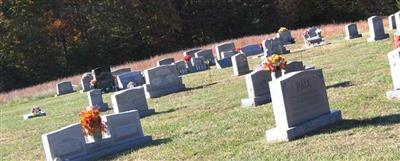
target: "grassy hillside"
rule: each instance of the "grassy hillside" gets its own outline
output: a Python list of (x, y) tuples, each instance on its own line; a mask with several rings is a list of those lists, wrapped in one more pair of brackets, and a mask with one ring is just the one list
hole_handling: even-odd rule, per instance
[[(105, 160), (400, 160), (400, 117), (399, 110), (400, 102), (386, 99), (386, 91), (392, 88), (387, 53), (393, 49), (392, 37), (388, 40), (371, 43), (366, 43), (367, 33), (363, 33), (363, 38), (351, 41), (344, 41), (342, 36), (330, 37), (328, 41), (333, 44), (302, 51), (298, 50), (301, 46), (301, 42), (288, 47), (294, 51), (287, 56), (287, 60), (301, 60), (306, 64), (311, 64), (323, 69), (331, 109), (341, 109), (345, 121), (340, 123), (317, 131), (303, 138), (291, 142), (270, 144), (266, 143), (265, 130), (275, 127), (273, 112), (270, 104), (252, 108), (241, 108), (240, 99), (247, 97), (244, 77), (234, 77), (231, 68), (220, 70), (213, 69), (209, 71), (186, 75), (183, 79), (189, 90), (149, 100), (149, 106), (156, 109), (157, 114), (141, 119), (145, 134), (153, 136), (154, 141), (140, 147), (111, 156)], [(44, 160), (44, 153), (40, 135), (79, 121), (79, 111), (87, 105), (86, 95), (81, 93), (73, 93), (61, 97), (37, 98), (27, 101), (21, 101), (1, 105), (0, 150), (0, 160)], [(33, 105), (39, 105), (47, 112), (48, 116), (27, 120), (22, 120), (22, 114), (27, 113)], [(251, 69), (260, 59), (249, 59)], [(102, 96), (110, 104), (110, 93)]]

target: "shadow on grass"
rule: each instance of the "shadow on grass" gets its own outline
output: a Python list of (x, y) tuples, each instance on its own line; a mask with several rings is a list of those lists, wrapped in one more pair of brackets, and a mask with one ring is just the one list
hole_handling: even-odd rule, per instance
[(327, 126), (313, 133), (308, 134), (311, 135), (316, 135), (326, 133), (336, 133), (334, 132), (349, 130), (354, 128), (372, 126), (384, 126), (388, 125), (399, 124), (400, 122), (400, 115), (398, 112), (397, 114), (393, 114), (384, 116), (379, 116), (370, 118), (362, 119), (345, 119), (338, 123)]
[(127, 150), (116, 153), (105, 158), (100, 160), (108, 161), (111, 160), (115, 160), (121, 155), (130, 153), (139, 149), (150, 147), (157, 146), (164, 144), (166, 144), (172, 141), (172, 139), (170, 138), (162, 138), (164, 139), (159, 139), (153, 140), (147, 143), (145, 143), (141, 145), (137, 146)]
[(185, 92), (186, 91), (190, 91), (204, 88), (217, 84), (217, 82), (212, 82), (214, 83), (211, 83), (203, 85), (197, 86), (198, 87), (186, 88)]
[(327, 86), (326, 85), (326, 89), (333, 88), (340, 88), (352, 86), (351, 82), (349, 81), (343, 81), (345, 82), (341, 82)]
[(179, 107), (175, 109), (171, 109), (164, 111), (159, 112), (155, 112), (154, 116), (155, 115), (162, 114), (174, 112), (178, 110), (180, 110), (188, 107), (186, 106), (183, 106)]

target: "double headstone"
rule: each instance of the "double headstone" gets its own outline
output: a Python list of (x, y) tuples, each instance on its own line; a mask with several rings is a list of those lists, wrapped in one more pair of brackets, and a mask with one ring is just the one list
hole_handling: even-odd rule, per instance
[(268, 142), (287, 141), (295, 139), (324, 126), (335, 123), (342, 120), (341, 113), (339, 110), (330, 110), (323, 74), (321, 69), (316, 70), (307, 70), (289, 73), (275, 80), (270, 81), (269, 84), (272, 100), (273, 111), (275, 118), (276, 127), (266, 131), (266, 137)]
[(182, 78), (178, 76), (178, 73), (175, 65), (162, 65), (164, 66), (155, 67), (145, 70), (144, 73), (146, 84), (144, 84), (145, 92), (146, 97), (149, 98), (159, 97), (168, 94), (184, 90), (185, 86), (182, 82)]
[(240, 48), (240, 53), (245, 54), (243, 55), (249, 56), (261, 54), (263, 53), (263, 50), (259, 44), (251, 44)]
[(131, 88), (121, 91), (116, 92), (111, 96), (112, 106), (113, 104), (114, 113), (119, 113), (132, 110), (137, 110), (139, 113), (140, 117), (148, 116), (149, 115), (154, 114), (155, 110), (153, 109), (149, 109), (145, 95), (143, 87), (133, 87), (135, 88)]
[(286, 54), (291, 52), (285, 48), (281, 42), (281, 40), (277, 38), (272, 38), (274, 39), (270, 39), (264, 40), (262, 44), (264, 49), (264, 55), (266, 56), (270, 56), (274, 54)]
[(354, 23), (349, 23), (351, 24), (347, 24), (345, 27), (346, 32), (346, 36), (345, 39), (348, 40), (358, 38), (362, 36), (363, 35), (359, 34), (357, 27), (358, 26)]
[(104, 136), (96, 142), (88, 142), (82, 132), (83, 130), (81, 124), (72, 124), (65, 127), (42, 135), (42, 141), (47, 161), (62, 160), (97, 160), (105, 156), (114, 155), (119, 152), (133, 148), (152, 140), (152, 136), (145, 136), (141, 124), (138, 112), (134, 110), (121, 113), (102, 116), (107, 126), (108, 134)]
[(193, 71), (190, 72), (197, 72), (207, 70), (208, 68), (207, 64), (205, 62), (205, 58), (203, 57), (194, 57), (191, 59), (191, 63), (192, 65)]
[(111, 71), (109, 67), (100, 67), (92, 70), (92, 75), (94, 80), (96, 80), (96, 88), (106, 92), (113, 90), (114, 84), (113, 75), (112, 77)]
[(211, 49), (205, 49), (201, 50), (195, 53), (195, 57), (204, 57), (207, 62), (208, 60), (208, 64), (211, 65), (215, 65), (215, 59)]
[(182, 54), (185, 56), (190, 55), (191, 57), (195, 57), (195, 53), (202, 50), (203, 49), (193, 49), (186, 51)]
[(70, 81), (62, 81), (64, 82), (57, 83), (56, 86), (56, 94), (57, 92), (56, 96), (58, 96), (74, 92), (74, 90), (72, 85)]
[(175, 62), (176, 67), (178, 72), (178, 75), (183, 75), (188, 73), (188, 67), (186, 66), (186, 62), (182, 60), (180, 61)]
[(389, 61), (391, 74), (393, 85), (393, 90), (388, 91), (387, 93), (387, 97), (390, 99), (400, 99), (400, 60), (400, 49), (398, 48), (388, 53), (388, 57)]
[(393, 14), (389, 16), (388, 15), (389, 29), (392, 30), (396, 30), (397, 28), (396, 23), (396, 19), (394, 14)]
[(231, 57), (232, 64), (234, 76), (238, 76), (246, 74), (250, 72), (248, 63), (246, 55), (242, 54), (239, 53)]
[[(217, 59), (220, 60), (220, 59), (229, 57), (234, 55), (235, 53), (235, 44), (232, 42), (228, 42), (220, 44), (219, 44), (215, 47), (217, 55)], [(224, 55), (223, 53), (224, 51)]]
[(90, 72), (86, 72), (88, 73), (84, 73), (81, 78), (81, 84), (82, 92), (85, 92), (90, 90), (91, 88), (90, 82), (93, 78), (93, 77)]
[(290, 31), (289, 30), (287, 31), (282, 32), (278, 33), (277, 34), (277, 39), (278, 37), (281, 41), (283, 45), (290, 44), (291, 44), (295, 43), (294, 38), (292, 36)]
[(173, 64), (174, 62), (174, 58), (164, 58), (166, 59), (162, 59), (156, 62), (156, 66), (167, 65)]
[(100, 111), (106, 111), (108, 108), (108, 104), (104, 103), (103, 100), (102, 95), (102, 91), (99, 89), (93, 89), (88, 92), (87, 92), (89, 104), (89, 106), (97, 107)]
[(241, 100), (241, 105), (245, 107), (248, 107), (261, 105), (267, 103), (271, 101), (270, 91), (268, 82), (272, 80), (271, 75), (269, 71), (264, 70), (260, 69), (262, 70), (256, 70), (246, 75), (245, 76), (246, 86), (247, 88), (248, 98), (244, 99)]
[(126, 89), (128, 84), (131, 82), (132, 82), (136, 85), (134, 86), (139, 86), (145, 83), (143, 76), (140, 71), (131, 71), (133, 72), (128, 72), (120, 74), (116, 76), (116, 79), (118, 86), (119, 89)]
[(373, 17), (368, 18), (368, 23), (370, 35), (369, 39), (368, 37), (368, 42), (372, 42), (374, 41), (381, 40), (389, 38), (389, 34), (386, 34), (384, 30), (384, 26), (381, 18), (376, 16), (371, 16)]

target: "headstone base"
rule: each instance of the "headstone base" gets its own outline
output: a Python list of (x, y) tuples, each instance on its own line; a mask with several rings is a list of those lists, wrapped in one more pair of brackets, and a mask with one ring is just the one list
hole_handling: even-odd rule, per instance
[(119, 152), (134, 148), (135, 147), (137, 147), (147, 142), (153, 141), (151, 136), (145, 136), (143, 137), (138, 139), (132, 140), (128, 140), (124, 142), (111, 146), (107, 146), (107, 148), (104, 148), (100, 150), (94, 151), (90, 153), (85, 153), (87, 154), (77, 156), (73, 158), (69, 158), (67, 159), (73, 161), (76, 160), (96, 160), (101, 158), (104, 156), (113, 155)]
[(382, 35), (373, 37), (369, 37), (368, 40), (368, 42), (373, 42), (379, 40), (381, 40), (389, 38), (389, 34), (386, 34)]
[(352, 35), (348, 37), (347, 35), (345, 38), (345, 40), (349, 40), (358, 38), (362, 37), (362, 34), (357, 34), (359, 35)]
[(252, 107), (265, 104), (271, 102), (271, 98), (268, 96), (257, 96), (259, 97), (252, 98), (242, 99), (241, 102), (242, 107)]
[(42, 113), (35, 114), (31, 113), (23, 115), (23, 117), (26, 121), (26, 119), (30, 119), (35, 117), (46, 116), (46, 113), (44, 112), (40, 112)]
[(149, 116), (155, 113), (155, 109), (147, 109), (149, 110), (138, 111), (139, 113), (140, 118), (144, 117)]
[(274, 128), (266, 131), (266, 136), (267, 142), (277, 142), (288, 141), (293, 140), (302, 136), (308, 133), (325, 126), (331, 124), (338, 122), (342, 120), (341, 111), (339, 110), (331, 110), (331, 112), (305, 122), (297, 126), (288, 128), (289, 129)]
[(386, 95), (388, 99), (400, 99), (400, 90), (392, 90), (388, 91)]
[(186, 88), (184, 84), (179, 85), (171, 87), (169, 87), (161, 89), (149, 89), (151, 88), (149, 84), (145, 84), (144, 86), (146, 98), (155, 98), (163, 96), (169, 94), (184, 90)]

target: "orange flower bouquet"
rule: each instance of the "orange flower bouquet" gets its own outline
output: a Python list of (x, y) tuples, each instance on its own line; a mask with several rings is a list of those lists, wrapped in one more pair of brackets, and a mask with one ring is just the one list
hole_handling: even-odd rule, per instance
[(263, 67), (264, 69), (269, 71), (274, 72), (280, 71), (280, 70), (285, 68), (287, 64), (287, 62), (284, 57), (280, 55), (274, 54), (266, 59), (263, 63)]
[(93, 80), (90, 81), (90, 84), (92, 88), (96, 88), (97, 81), (93, 79)]
[(400, 48), (400, 35), (395, 34), (394, 37), (394, 44), (395, 48)]
[(100, 116), (100, 111), (96, 108), (92, 107), (88, 107), (88, 108), (80, 113), (80, 117), (81, 125), (83, 129), (83, 133), (86, 135), (94, 136), (95, 135), (102, 134), (102, 132), (105, 132), (106, 126), (102, 121), (101, 117)]

